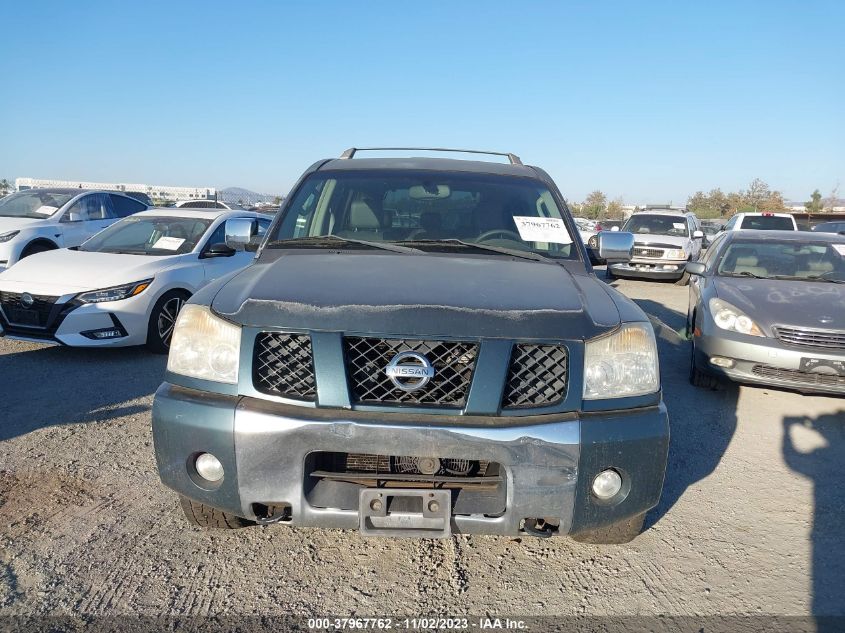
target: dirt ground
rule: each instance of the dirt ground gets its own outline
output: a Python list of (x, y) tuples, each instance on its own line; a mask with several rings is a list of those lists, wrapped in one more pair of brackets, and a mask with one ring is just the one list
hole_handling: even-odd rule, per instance
[(165, 360), (140, 349), (87, 351), (0, 340), (0, 614), (127, 614), (234, 615), (243, 613), (328, 615), (561, 614), (845, 614), (845, 549), (840, 526), (845, 518), (845, 489), (840, 482), (845, 460), (845, 400), (768, 389), (731, 387), (717, 393), (695, 389), (687, 383), (688, 344), (679, 335), (686, 313), (687, 289), (669, 284), (616, 281), (616, 285), (652, 315), (660, 337), (662, 371), (672, 433), (670, 467), (660, 506), (649, 515), (646, 532), (627, 546), (586, 546), (564, 538), (549, 540), (461, 536), (442, 541), (364, 539), (354, 532), (266, 527), (226, 533), (198, 531), (184, 521), (174, 495), (160, 485), (155, 468), (150, 429), (151, 397), (163, 374)]

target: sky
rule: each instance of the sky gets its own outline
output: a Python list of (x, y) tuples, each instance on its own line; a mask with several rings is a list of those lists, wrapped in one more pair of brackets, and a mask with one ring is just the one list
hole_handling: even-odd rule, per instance
[(816, 187), (826, 196), (840, 182), (840, 198), (845, 190), (845, 1), (620, 2), (435, 1), (423, 2), (205, 2), (84, 2), (5, 0), (0, 21), (0, 178), (22, 177), (213, 187), (240, 186), (264, 193), (285, 193), (314, 160), (336, 156), (350, 146), (441, 146), (513, 152), (550, 173), (568, 200), (579, 201), (596, 188), (627, 203), (682, 203), (697, 190), (736, 191), (759, 177), (792, 200), (806, 200)]

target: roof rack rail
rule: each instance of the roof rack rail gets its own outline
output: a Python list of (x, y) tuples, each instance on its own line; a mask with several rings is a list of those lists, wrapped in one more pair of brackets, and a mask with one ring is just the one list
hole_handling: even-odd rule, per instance
[(353, 147), (346, 150), (340, 156), (341, 159), (352, 159), (358, 151), (416, 151), (439, 152), (449, 152), (503, 156), (508, 158), (511, 165), (523, 165), (521, 159), (513, 153), (461, 149), (447, 148), (409, 147), (377, 147), (357, 148)]

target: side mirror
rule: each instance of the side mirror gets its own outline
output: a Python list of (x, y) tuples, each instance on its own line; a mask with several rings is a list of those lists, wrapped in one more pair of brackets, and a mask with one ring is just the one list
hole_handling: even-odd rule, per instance
[(700, 239), (704, 238), (704, 234), (702, 230), (697, 230), (693, 232), (693, 239)]
[(237, 253), (236, 249), (233, 248), (227, 244), (221, 243), (217, 243), (209, 246), (209, 248), (202, 253), (202, 258), (208, 258), (231, 257)]
[(687, 262), (685, 266), (685, 271), (691, 275), (700, 276), (704, 274), (705, 270), (705, 264), (698, 262)]
[(625, 263), (630, 261), (633, 255), (634, 241), (634, 235), (629, 232), (615, 231), (610, 232), (601, 232), (596, 235), (597, 247), (599, 258), (605, 260), (609, 263)]
[(259, 248), (263, 238), (259, 236), (253, 236), (244, 246), (244, 250), (248, 252), (257, 252), (258, 248)]
[(233, 218), (226, 221), (225, 226), (225, 238), (226, 244), (235, 248), (245, 245), (257, 232), (257, 222), (249, 218)]

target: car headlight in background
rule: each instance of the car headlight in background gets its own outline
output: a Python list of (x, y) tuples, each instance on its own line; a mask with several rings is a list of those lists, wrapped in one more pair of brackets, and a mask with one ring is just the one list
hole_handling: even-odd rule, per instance
[(687, 258), (687, 255), (684, 249), (669, 249), (664, 251), (664, 257), (668, 259), (675, 259), (682, 260)]
[(231, 384), (236, 384), (238, 379), (239, 357), (241, 334), (241, 327), (214, 316), (208, 307), (194, 304), (186, 304), (180, 311), (172, 337), (167, 366), (168, 371), (178, 374), (195, 378)]
[(589, 238), (588, 242), (588, 246), (592, 248), (597, 248), (598, 244), (597, 241), (597, 237), (594, 235)]
[(153, 280), (152, 278), (132, 283), (83, 293), (75, 298), (82, 303), (97, 303), (121, 300), (138, 295), (148, 288)]
[(709, 303), (710, 311), (715, 323), (719, 328), (748, 335), (764, 337), (764, 334), (754, 321), (743, 312), (731, 304), (718, 298), (712, 298)]
[(19, 234), (20, 230), (11, 231), (1, 234), (0, 235), (0, 243), (7, 242), (14, 238), (15, 236)]
[(584, 366), (584, 399), (602, 399), (642, 395), (657, 392), (660, 386), (657, 348), (652, 326), (648, 323), (632, 323), (623, 325), (621, 329), (608, 336), (586, 342)]

